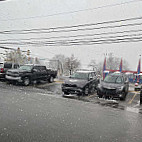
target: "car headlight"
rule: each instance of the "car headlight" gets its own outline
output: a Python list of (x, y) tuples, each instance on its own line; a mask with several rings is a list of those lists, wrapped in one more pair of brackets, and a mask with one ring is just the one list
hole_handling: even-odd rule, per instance
[(117, 90), (122, 91), (123, 90), (123, 86), (121, 86), (117, 88), (119, 89)]
[(103, 86), (100, 84), (99, 83), (97, 87), (100, 88)]

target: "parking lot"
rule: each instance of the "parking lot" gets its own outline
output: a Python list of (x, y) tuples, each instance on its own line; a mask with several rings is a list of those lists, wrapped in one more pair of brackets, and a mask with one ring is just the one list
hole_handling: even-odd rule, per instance
[[(140, 92), (138, 91), (134, 91), (134, 85), (132, 84), (130, 84), (129, 91), (125, 100), (126, 101), (121, 101), (118, 99), (111, 100), (111, 99), (98, 98), (97, 93), (95, 92), (92, 94), (91, 95), (82, 97), (83, 96), (78, 97), (77, 95), (72, 95), (72, 94), (68, 97), (65, 98), (67, 99), (75, 99), (81, 101), (94, 103), (92, 104), (98, 104), (102, 106), (105, 106), (114, 108), (128, 111), (138, 113), (142, 113), (142, 109), (140, 105)], [(5, 87), (12, 86), (12, 88), (19, 90), (19, 89), (23, 88), (23, 90), (31, 89), (38, 89), (42, 90), (42, 92), (46, 93), (48, 95), (52, 95), (60, 97), (62, 97), (62, 93), (61, 88), (62, 80), (60, 80), (56, 79), (53, 83), (43, 82), (42, 82), (39, 84), (33, 85), (29, 85), (31, 86), (26, 87), (19, 85), (8, 84), (4, 81), (1, 81), (0, 83), (4, 85)]]
[[(132, 112), (138, 113), (142, 113), (142, 109), (141, 109), (142, 107), (140, 105), (140, 91), (134, 91), (134, 84), (130, 84), (129, 87), (129, 92), (126, 97), (125, 101), (121, 101), (118, 99), (111, 100), (100, 98), (99, 99), (96, 92), (88, 96), (83, 97), (79, 97), (75, 95), (72, 95), (72, 94), (68, 97), (65, 98), (69, 99), (75, 99), (86, 102), (89, 102), (101, 105), (102, 106), (106, 106), (120, 109)], [(61, 88), (62, 81), (58, 80), (57, 79), (54, 83), (48, 84), (49, 83), (42, 84), (35, 86), (38, 88), (42, 88), (42, 89), (50, 91), (54, 96), (55, 94), (62, 97), (62, 93)]]

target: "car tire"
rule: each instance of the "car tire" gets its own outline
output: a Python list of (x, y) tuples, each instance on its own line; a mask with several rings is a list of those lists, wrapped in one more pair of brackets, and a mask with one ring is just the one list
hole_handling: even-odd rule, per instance
[(93, 85), (90, 91), (90, 94), (93, 94), (95, 91), (96, 89)]
[(30, 83), (30, 78), (29, 77), (25, 77), (23, 80), (23, 82), (24, 86), (28, 86)]
[(51, 84), (54, 80), (53, 76), (51, 76), (49, 80), (49, 81)]
[(102, 93), (101, 95), (97, 89), (97, 94), (99, 98), (102, 98), (103, 97)]
[(67, 93), (63, 92), (62, 97), (67, 97), (65, 96), (70, 94), (68, 93)]
[(99, 93), (98, 97), (101, 98), (104, 96), (100, 94)]
[(89, 88), (86, 86), (84, 89), (84, 95), (87, 96), (88, 96), (89, 92)]

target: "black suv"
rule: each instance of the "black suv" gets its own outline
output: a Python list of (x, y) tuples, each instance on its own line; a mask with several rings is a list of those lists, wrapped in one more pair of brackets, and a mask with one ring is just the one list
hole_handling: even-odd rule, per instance
[(114, 73), (110, 74), (107, 76), (106, 77), (103, 82), (102, 80), (100, 84), (99, 83), (97, 89), (97, 93), (100, 98), (104, 97), (105, 98), (120, 98), (120, 100), (125, 100), (127, 93), (128, 93), (129, 85), (128, 79), (124, 74), (120, 73)]
[(17, 82), (22, 83), (26, 86), (28, 86), (30, 83), (39, 81), (44, 80), (48, 80), (49, 78), (49, 74), (47, 72), (46, 66), (38, 65), (28, 64), (26, 65), (20, 66), (19, 69), (11, 69), (6, 72), (6, 77), (7, 81), (12, 82)]
[(66, 79), (62, 85), (63, 96), (66, 96), (70, 94), (84, 95), (88, 95), (88, 94), (93, 92), (96, 88), (98, 84), (99, 80), (97, 76), (96, 77), (96, 72), (94, 71), (87, 71), (79, 70), (81, 71), (77, 71), (68, 78)]
[(0, 79), (5, 79), (5, 75), (7, 70), (10, 69), (15, 69), (19, 68), (19, 64), (14, 63), (4, 62), (5, 63), (0, 63)]

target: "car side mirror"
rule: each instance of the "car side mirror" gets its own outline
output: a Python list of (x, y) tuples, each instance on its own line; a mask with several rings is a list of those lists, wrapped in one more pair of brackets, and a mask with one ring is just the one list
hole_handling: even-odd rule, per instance
[(127, 80), (123, 83), (127, 84), (128, 82), (128, 80)]
[(92, 80), (93, 78), (94, 77), (89, 77), (89, 80)]

